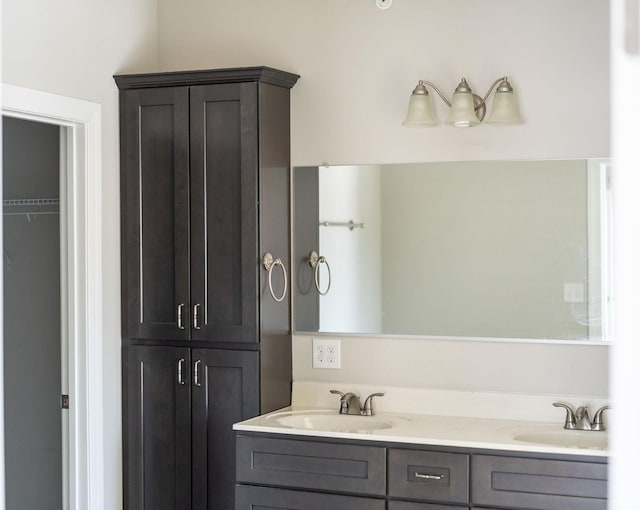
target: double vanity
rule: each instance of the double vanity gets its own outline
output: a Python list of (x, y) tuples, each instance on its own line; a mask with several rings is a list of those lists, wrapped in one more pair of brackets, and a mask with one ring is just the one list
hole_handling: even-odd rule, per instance
[[(434, 414), (413, 414), (382, 409), (369, 416), (341, 414), (338, 396), (334, 408), (296, 406), (296, 389), (293, 406), (235, 424), (237, 444), (236, 510), (261, 508), (318, 510), (328, 508), (356, 510), (466, 510), (475, 508), (521, 510), (606, 510), (608, 444), (606, 431), (566, 430), (559, 409), (556, 422), (506, 419), (503, 412), (496, 408), (496, 418)], [(381, 409), (387, 396), (379, 399)], [(441, 412), (436, 403), (434, 412)]]

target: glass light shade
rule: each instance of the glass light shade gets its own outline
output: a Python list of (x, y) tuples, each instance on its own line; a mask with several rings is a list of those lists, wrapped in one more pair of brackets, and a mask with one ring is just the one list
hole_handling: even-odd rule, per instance
[(469, 127), (477, 125), (480, 122), (475, 113), (474, 101), (472, 93), (468, 92), (454, 92), (451, 104), (450, 114), (445, 122), (456, 127)]
[(522, 121), (517, 100), (513, 92), (501, 91), (497, 91), (494, 96), (491, 113), (486, 123), (493, 124), (512, 124), (521, 123)]
[(402, 125), (406, 127), (429, 127), (437, 124), (437, 120), (433, 113), (431, 106), (430, 99), (428, 94), (417, 94), (413, 93), (410, 98), (407, 115)]

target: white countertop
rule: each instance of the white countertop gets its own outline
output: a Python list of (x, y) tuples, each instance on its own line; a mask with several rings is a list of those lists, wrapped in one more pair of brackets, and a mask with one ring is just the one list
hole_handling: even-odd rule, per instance
[[(588, 431), (570, 431), (564, 430), (561, 423), (535, 422), (516, 420), (434, 415), (379, 412), (373, 417), (356, 417), (361, 420), (374, 420), (388, 423), (391, 428), (351, 431), (321, 430), (279, 422), (284, 417), (295, 416), (300, 419), (309, 416), (340, 417), (337, 409), (296, 406), (292, 406), (235, 424), (233, 428), (238, 431), (242, 431), (372, 441), (377, 441), (481, 449), (606, 457), (609, 451), (599, 446), (571, 447), (536, 443), (515, 439), (517, 436), (536, 435), (568, 438), (570, 443), (573, 437), (580, 442), (603, 438), (606, 432)], [(593, 434), (603, 434), (597, 437)]]
[[(292, 406), (236, 424), (234, 430), (279, 434), (452, 447), (605, 457), (609, 455), (606, 432), (592, 431), (570, 431), (563, 428), (565, 411), (552, 405), (555, 401), (565, 402), (575, 408), (580, 405), (587, 405), (593, 414), (595, 410), (607, 404), (607, 400), (600, 397), (561, 395), (538, 395), (470, 392), (366, 385), (351, 383), (332, 383), (313, 381), (293, 381)], [(375, 417), (354, 416), (363, 425), (376, 422), (390, 428), (362, 430), (358, 427), (324, 426), (339, 417), (339, 397), (331, 393), (332, 389), (354, 392), (362, 397), (375, 392), (385, 392), (385, 397), (376, 397), (374, 403)], [(320, 417), (321, 423), (312, 424), (314, 417)], [(538, 442), (525, 442), (540, 438)], [(608, 411), (604, 419), (610, 419)]]

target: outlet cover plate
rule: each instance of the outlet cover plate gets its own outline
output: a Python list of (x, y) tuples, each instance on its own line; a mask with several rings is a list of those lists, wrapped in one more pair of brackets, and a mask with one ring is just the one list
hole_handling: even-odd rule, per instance
[(312, 364), (312, 368), (321, 368), (340, 369), (341, 367), (340, 350), (340, 339), (316, 339), (312, 339), (312, 349), (313, 355)]

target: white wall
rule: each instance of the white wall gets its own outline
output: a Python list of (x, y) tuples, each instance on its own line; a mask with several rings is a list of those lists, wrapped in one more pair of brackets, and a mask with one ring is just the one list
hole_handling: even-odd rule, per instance
[[(292, 91), (292, 160), (294, 165), (351, 164), (476, 159), (597, 157), (609, 154), (608, 0), (551, 0), (456, 0), (396, 0), (388, 10), (378, 10), (374, 0), (331, 0), (313, 1), (283, 0), (183, 1), (159, 0), (160, 56), (163, 69), (177, 69), (253, 65), (270, 65), (302, 75)], [(401, 127), (410, 93), (420, 78), (434, 81), (451, 94), (462, 75), (483, 95), (493, 80), (507, 74), (517, 90), (526, 123), (519, 127), (499, 128), (485, 125), (466, 130), (443, 127), (415, 131)], [(439, 100), (440, 119), (444, 118), (444, 103)]]
[(102, 202), (104, 206), (103, 227), (104, 237), (102, 245), (104, 304), (103, 358), (105, 416), (107, 420), (104, 430), (105, 450), (105, 508), (114, 509), (121, 507), (121, 404), (120, 357), (119, 186), (118, 110), (117, 89), (112, 79), (114, 73), (154, 70), (157, 63), (157, 21), (155, 0), (112, 0), (108, 2), (82, 2), (67, 0), (52, 2), (40, 0), (2, 0), (2, 78), (5, 83), (96, 102), (102, 104), (102, 170)]
[(295, 339), (293, 351), (294, 379), (301, 381), (320, 381), (336, 383), (341, 390), (348, 391), (348, 383), (415, 388), (479, 392), (496, 392), (587, 396), (607, 398), (607, 366), (609, 351), (608, 346), (573, 345), (550, 343), (544, 344), (449, 340), (410, 338), (331, 336), (341, 339), (341, 370), (311, 368), (311, 336), (298, 335)]
[[(326, 0), (308, 3), (295, 0), (173, 1), (159, 0), (160, 64), (165, 70), (253, 65), (270, 65), (302, 75), (292, 91), (292, 165), (351, 164), (478, 159), (602, 157), (609, 155), (609, 7), (608, 0), (535, 0), (457, 0), (396, 0), (387, 11), (377, 9), (373, 0)], [(607, 394), (607, 348), (488, 343), (481, 344), (426, 342), (420, 344), (394, 339), (347, 338), (342, 345), (347, 351), (340, 371), (310, 369), (310, 337), (297, 337), (294, 346), (294, 377), (358, 382), (375, 374), (418, 385), (437, 384), (441, 387), (485, 387), (508, 391)], [(465, 131), (442, 126), (423, 131), (401, 128), (410, 92), (421, 78), (438, 83), (450, 94), (462, 75), (482, 94), (495, 78), (508, 74), (518, 94), (525, 124), (506, 128), (483, 125)], [(415, 359), (440, 359), (443, 369), (429, 372)], [(540, 360), (535, 369), (521, 369), (529, 359)], [(444, 104), (438, 103), (439, 117), (444, 119)], [(548, 367), (541, 362), (553, 358)]]

